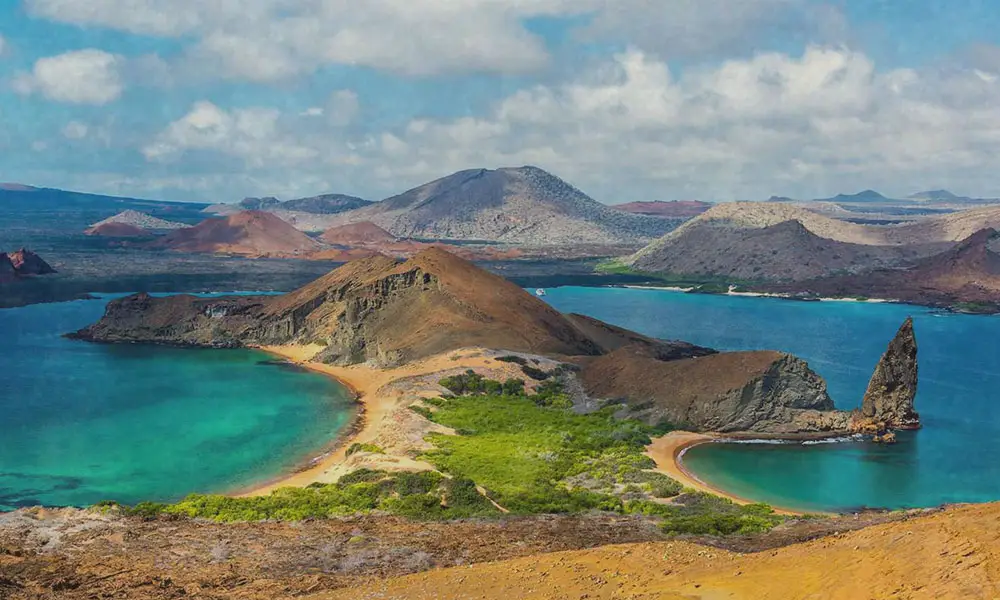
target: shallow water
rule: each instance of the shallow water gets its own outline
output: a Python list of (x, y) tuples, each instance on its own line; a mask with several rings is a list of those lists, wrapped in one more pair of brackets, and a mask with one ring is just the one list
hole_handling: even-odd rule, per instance
[(976, 502), (1000, 500), (1000, 373), (1000, 317), (945, 314), (919, 307), (888, 304), (836, 302), (800, 302), (775, 299), (703, 295), (651, 290), (567, 287), (549, 290), (546, 300), (562, 311), (583, 313), (657, 337), (682, 339), (724, 350), (775, 349), (802, 356), (826, 380), (837, 407), (848, 410), (859, 405), (875, 365), (906, 315), (914, 316), (919, 350), (919, 392), (915, 403), (925, 428), (916, 432), (901, 432), (896, 446), (852, 442), (835, 444), (706, 444), (685, 453), (684, 464), (701, 479), (741, 496), (791, 508), (811, 510), (848, 510), (864, 506), (892, 508), (933, 506), (948, 502)]
[(329, 378), (271, 361), (268, 355), (256, 351), (184, 349), (133, 345), (98, 345), (60, 337), (100, 318), (107, 300), (92, 300), (0, 310), (0, 510), (27, 505), (88, 505), (107, 498), (129, 503), (145, 500), (170, 501), (192, 492), (223, 492), (267, 481), (319, 453), (351, 420), (355, 410), (348, 391)]

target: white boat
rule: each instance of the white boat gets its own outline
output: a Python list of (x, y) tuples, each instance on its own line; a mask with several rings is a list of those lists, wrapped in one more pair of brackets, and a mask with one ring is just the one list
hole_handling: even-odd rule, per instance
[(545, 289), (539, 288), (535, 291), (536, 296), (546, 296), (546, 292)]

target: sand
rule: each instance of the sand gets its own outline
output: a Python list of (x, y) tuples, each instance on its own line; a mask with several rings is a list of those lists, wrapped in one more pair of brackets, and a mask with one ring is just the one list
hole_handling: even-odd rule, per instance
[(742, 554), (678, 541), (607, 546), (596, 549), (556, 553), (432, 571), (375, 582), (361, 587), (324, 593), (309, 598), (319, 599), (439, 600), (475, 598), (483, 600), (548, 599), (741, 600), (788, 600), (931, 599), (1000, 598), (1000, 504), (961, 507), (752, 554)]
[[(645, 453), (656, 462), (656, 471), (666, 474), (688, 488), (709, 493), (726, 498), (740, 505), (751, 504), (755, 502), (710, 485), (701, 480), (683, 465), (683, 454), (692, 447), (718, 439), (717, 435), (696, 433), (681, 431), (675, 431), (654, 440)], [(802, 515), (803, 513), (785, 508), (773, 507), (776, 513), (788, 516)]]
[[(303, 487), (315, 482), (332, 483), (345, 474), (362, 467), (393, 471), (416, 471), (433, 470), (433, 466), (413, 457), (431, 446), (422, 440), (430, 432), (454, 433), (449, 429), (430, 422), (410, 410), (409, 406), (423, 398), (439, 396), (442, 390), (436, 383), (446, 375), (473, 369), (500, 381), (518, 374), (517, 366), (495, 360), (495, 352), (479, 348), (470, 348), (445, 353), (410, 363), (400, 368), (381, 369), (363, 365), (343, 367), (311, 361), (323, 348), (317, 345), (264, 346), (260, 349), (311, 370), (333, 377), (353, 391), (357, 398), (361, 411), (354, 429), (340, 439), (335, 449), (302, 470), (239, 494), (243, 496), (265, 495), (281, 487)], [(384, 453), (359, 452), (347, 457), (347, 451), (353, 443), (375, 444), (383, 449)]]

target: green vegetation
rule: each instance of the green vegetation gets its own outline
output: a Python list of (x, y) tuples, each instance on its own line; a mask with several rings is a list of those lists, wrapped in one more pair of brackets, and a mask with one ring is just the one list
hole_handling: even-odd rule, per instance
[(667, 505), (643, 501), (630, 502), (626, 506), (627, 512), (664, 517), (661, 526), (664, 532), (674, 534), (711, 535), (742, 535), (766, 532), (783, 521), (782, 517), (774, 513), (770, 506), (763, 504), (737, 505), (730, 500), (702, 492), (686, 493)]
[(447, 478), (436, 472), (390, 474), (368, 469), (361, 469), (343, 477), (335, 484), (313, 484), (305, 488), (282, 488), (267, 496), (238, 498), (216, 495), (192, 494), (176, 504), (142, 503), (132, 506), (122, 506), (112, 502), (103, 502), (95, 507), (105, 511), (115, 510), (124, 515), (150, 518), (162, 515), (209, 519), (222, 522), (276, 520), (301, 520), (311, 518), (326, 518), (379, 511), (415, 519), (430, 520), (493, 516), (499, 514), (496, 508), (476, 490), (475, 482), (461, 478)]
[(346, 456), (350, 456), (358, 452), (363, 452), (379, 454), (385, 454), (385, 450), (377, 445), (368, 443), (354, 443), (346, 450)]
[(573, 405), (557, 380), (541, 383), (534, 395), (511, 395), (481, 394), (441, 399), (433, 403), (432, 420), (460, 432), (457, 436), (435, 434), (429, 438), (436, 448), (423, 457), (444, 472), (474, 480), (486, 489), (491, 497), (510, 511), (523, 514), (579, 511), (593, 509), (624, 511), (618, 492), (628, 484), (646, 485), (646, 491), (664, 496), (677, 495), (681, 487), (664, 475), (646, 471), (655, 465), (643, 454), (653, 429), (638, 422), (617, 420), (612, 417), (613, 408), (589, 415), (579, 415), (567, 410)]

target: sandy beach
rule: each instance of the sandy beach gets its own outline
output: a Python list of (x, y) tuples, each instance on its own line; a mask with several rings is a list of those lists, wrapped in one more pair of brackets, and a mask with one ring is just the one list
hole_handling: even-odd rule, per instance
[[(701, 444), (712, 442), (717, 436), (707, 434), (679, 431), (675, 431), (654, 440), (645, 453), (656, 462), (656, 470), (665, 474), (676, 480), (686, 487), (726, 498), (740, 505), (752, 504), (754, 501), (729, 493), (724, 490), (712, 486), (699, 479), (683, 466), (683, 455), (688, 449)], [(803, 513), (775, 507), (775, 513), (790, 516), (801, 515)]]
[[(430, 432), (454, 433), (448, 429), (423, 419), (408, 407), (423, 398), (436, 397), (442, 392), (436, 383), (443, 377), (472, 369), (499, 380), (518, 375), (516, 365), (495, 360), (493, 351), (477, 348), (472, 348), (449, 352), (410, 363), (400, 368), (380, 369), (362, 365), (343, 367), (312, 361), (313, 357), (324, 348), (317, 345), (308, 346), (290, 345), (263, 347), (259, 349), (313, 371), (331, 376), (353, 391), (359, 404), (360, 413), (353, 429), (341, 438), (336, 448), (299, 471), (242, 492), (238, 496), (265, 495), (281, 487), (303, 487), (315, 482), (332, 483), (345, 474), (360, 468), (400, 471), (420, 471), (433, 469), (431, 464), (412, 458), (430, 447), (423, 439)], [(358, 452), (348, 456), (347, 451), (353, 443), (373, 444), (382, 449), (384, 453)]]

